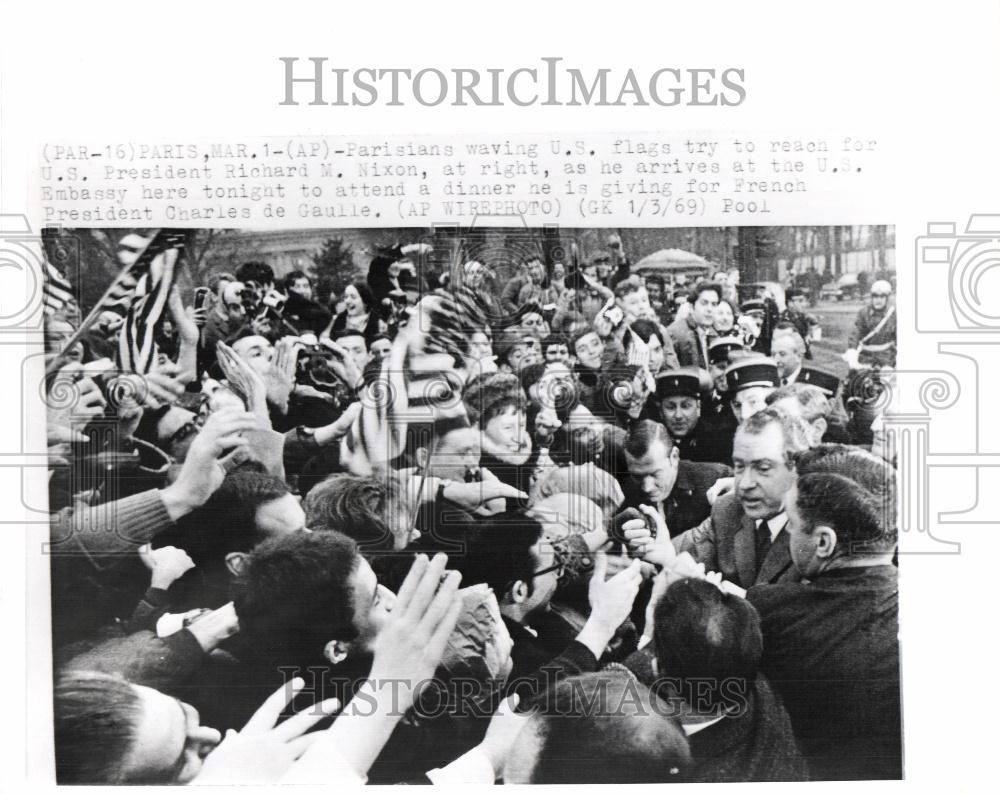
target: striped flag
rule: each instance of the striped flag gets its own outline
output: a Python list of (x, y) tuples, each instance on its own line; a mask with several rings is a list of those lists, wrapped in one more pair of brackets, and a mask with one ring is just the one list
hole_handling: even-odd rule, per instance
[(122, 273), (102, 300), (99, 312), (111, 311), (124, 318), (128, 311), (140, 279), (148, 268), (148, 262), (144, 265), (136, 263), (138, 259), (157, 237), (158, 230), (148, 235), (133, 233), (125, 235), (118, 243), (116, 254), (119, 263), (125, 268), (136, 265), (126, 272)]
[(62, 309), (67, 303), (74, 299), (71, 284), (59, 270), (46, 259), (44, 265), (43, 292), (43, 310), (46, 317), (50, 316)]
[[(120, 252), (119, 257), (125, 266), (131, 268), (102, 302), (102, 311), (118, 311), (119, 307), (126, 306), (125, 317), (119, 336), (118, 362), (120, 369), (146, 374), (155, 362), (157, 351), (155, 336), (162, 322), (174, 280), (176, 263), (183, 244), (183, 233), (159, 231), (143, 246), (145, 240), (137, 235), (128, 235), (123, 242), (134, 236), (135, 254), (131, 259)], [(126, 289), (130, 281), (134, 284), (133, 290)]]

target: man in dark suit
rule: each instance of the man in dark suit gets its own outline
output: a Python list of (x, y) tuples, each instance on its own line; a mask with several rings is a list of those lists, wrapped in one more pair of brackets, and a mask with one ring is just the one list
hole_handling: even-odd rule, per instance
[(653, 642), (628, 658), (624, 664), (671, 705), (689, 741), (692, 763), (687, 779), (692, 782), (798, 781), (808, 779), (806, 764), (796, 744), (788, 714), (765, 677), (759, 673), (763, 644), (759, 614), (749, 602), (704, 580), (689, 578), (671, 583), (655, 606), (653, 626), (646, 629)]
[(732, 470), (724, 464), (710, 463), (696, 463), (681, 460), (678, 450), (663, 424), (644, 419), (635, 425), (629, 433), (624, 448), (629, 476), (625, 487), (626, 505), (648, 504), (657, 509), (664, 518), (672, 536), (682, 533), (706, 519), (711, 511), (705, 492), (719, 479), (731, 476)]
[(770, 407), (750, 417), (739, 426), (734, 441), (734, 492), (720, 497), (713, 505), (710, 516), (697, 526), (673, 540), (677, 552), (687, 552), (709, 570), (721, 572), (724, 578), (744, 588), (757, 584), (791, 580), (796, 582), (800, 577), (792, 565), (789, 549), (784, 500), (796, 477), (794, 456), (809, 449), (809, 434), (802, 421)]
[(688, 301), (691, 305), (690, 312), (685, 316), (677, 318), (667, 329), (667, 333), (680, 367), (695, 367), (709, 369), (708, 346), (714, 320), (715, 309), (722, 297), (721, 287), (717, 283), (700, 281), (688, 295)]
[(895, 520), (895, 472), (888, 464), (864, 451), (839, 445), (824, 445), (804, 455), (798, 463), (798, 478), (786, 498), (793, 564), (805, 581), (761, 585), (750, 589), (747, 596), (760, 614), (765, 643), (761, 667), (782, 697), (814, 779), (898, 779), (902, 776), (897, 573), (892, 561), (897, 535)]

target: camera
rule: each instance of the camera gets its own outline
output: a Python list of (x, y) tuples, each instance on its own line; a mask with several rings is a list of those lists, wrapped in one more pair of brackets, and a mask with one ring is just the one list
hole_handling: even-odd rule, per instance
[(262, 301), (263, 295), (263, 288), (255, 282), (251, 281), (246, 281), (240, 294), (240, 298), (245, 312), (248, 317), (255, 315)]
[(330, 362), (336, 357), (336, 353), (326, 346), (318, 344), (311, 344), (302, 348), (298, 354), (296, 382), (311, 385), (320, 390), (331, 391), (336, 387), (340, 380), (330, 366)]
[(272, 289), (262, 296), (261, 304), (266, 307), (279, 316), (283, 313), (287, 299), (284, 295), (276, 290)]
[[(928, 223), (927, 235), (916, 239), (917, 278), (916, 291), (916, 322), (918, 331), (926, 333), (992, 331), (1000, 328), (1000, 307), (995, 298), (1000, 291), (1000, 214), (974, 214), (969, 217), (964, 233), (959, 234), (955, 222)], [(942, 295), (948, 295), (947, 303), (941, 300)]]
[(640, 519), (644, 521), (651, 534), (651, 537), (655, 539), (657, 534), (657, 528), (654, 520), (637, 509), (633, 507), (628, 507), (613, 516), (610, 522), (608, 533), (610, 539), (617, 544), (627, 547), (628, 542), (625, 536), (623, 527), (625, 523), (633, 520)]
[(204, 308), (208, 300), (210, 293), (209, 287), (197, 287), (194, 291), (194, 299), (193, 304), (195, 311)]

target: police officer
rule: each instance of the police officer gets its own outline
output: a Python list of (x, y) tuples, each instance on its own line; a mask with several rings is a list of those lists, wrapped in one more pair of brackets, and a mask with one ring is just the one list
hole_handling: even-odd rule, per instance
[(672, 438), (682, 460), (697, 462), (709, 462), (730, 465), (732, 452), (732, 433), (721, 430), (702, 417), (702, 377), (696, 369), (678, 369), (661, 373), (656, 380), (656, 400), (662, 420)]
[(848, 348), (843, 357), (853, 370), (862, 367), (894, 367), (896, 360), (896, 327), (895, 306), (891, 305), (892, 287), (888, 281), (878, 280), (871, 285), (869, 304), (861, 309), (857, 316), (854, 328), (849, 337)]

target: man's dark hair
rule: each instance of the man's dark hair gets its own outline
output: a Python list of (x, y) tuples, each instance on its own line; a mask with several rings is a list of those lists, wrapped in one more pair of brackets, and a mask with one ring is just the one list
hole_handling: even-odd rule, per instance
[(205, 571), (224, 564), (226, 555), (235, 552), (248, 553), (266, 537), (256, 527), (256, 511), (261, 506), (285, 496), (291, 492), (284, 480), (266, 473), (259, 462), (249, 461), (239, 468), (228, 473), (222, 483), (205, 504), (179, 519), (175, 527), (158, 536), (154, 545), (173, 545), (186, 550), (198, 569)]
[(306, 515), (307, 527), (312, 531), (337, 531), (357, 542), (362, 549), (381, 549), (392, 548), (393, 538), (388, 520), (399, 513), (397, 507), (400, 497), (395, 478), (360, 477), (348, 474), (334, 474), (311, 489), (303, 504)]
[[(749, 601), (732, 594), (723, 593), (717, 586), (703, 580), (688, 578), (675, 582), (669, 586), (656, 607), (654, 615), (654, 641), (659, 675), (681, 680), (680, 693), (689, 699), (689, 705), (696, 708), (703, 706), (714, 711), (716, 707), (730, 703), (735, 695), (749, 693), (757, 675), (763, 650), (763, 640), (759, 615)], [(698, 679), (709, 680), (712, 685), (700, 687), (692, 685)]]
[(633, 275), (621, 280), (615, 287), (613, 291), (616, 298), (622, 298), (627, 295), (640, 290), (645, 286), (638, 276)]
[(808, 427), (802, 419), (790, 415), (770, 405), (746, 419), (739, 427), (736, 432), (741, 434), (752, 435), (760, 435), (772, 424), (778, 425), (781, 429), (784, 442), (786, 464), (790, 467), (794, 465), (796, 458), (810, 448), (810, 443)]
[(241, 339), (253, 336), (261, 336), (261, 334), (254, 330), (249, 322), (242, 325), (224, 341), (230, 347)]
[(646, 456), (654, 444), (658, 442), (663, 444), (668, 453), (673, 449), (674, 443), (665, 426), (652, 420), (647, 419), (637, 422), (629, 432), (624, 445), (624, 452), (633, 459), (640, 459)]
[(697, 283), (693, 289), (689, 293), (687, 297), (688, 302), (692, 304), (696, 303), (701, 294), (707, 291), (711, 291), (715, 293), (720, 302), (723, 298), (721, 286), (717, 282), (703, 281)]
[(808, 535), (820, 524), (831, 527), (838, 535), (837, 551), (841, 554), (879, 554), (893, 551), (897, 541), (896, 512), (896, 475), (891, 466), (879, 458), (857, 448), (843, 445), (825, 444), (802, 455), (797, 464), (798, 480), (798, 494), (796, 504), (803, 522), (803, 529)]
[(566, 345), (568, 351), (568, 341), (566, 336), (560, 333), (551, 333), (542, 341), (541, 345), (543, 354), (546, 352), (549, 346), (558, 345)]
[(301, 279), (305, 279), (310, 280), (307, 274), (300, 270), (294, 270), (287, 274), (286, 274), (283, 280), (283, 286), (286, 293), (293, 287), (294, 287), (296, 282)]
[(530, 388), (540, 380), (544, 373), (548, 362), (540, 361), (522, 368), (517, 374), (517, 376), (526, 395), (530, 395)]
[(273, 284), (275, 280), (275, 275), (271, 266), (259, 261), (251, 261), (240, 265), (236, 272), (236, 277), (237, 281), (244, 282), (252, 281), (262, 285)]
[(234, 603), (240, 626), (240, 635), (265, 659), (280, 659), (295, 664), (319, 659), (326, 644), (331, 640), (350, 641), (357, 637), (352, 581), (361, 556), (355, 542), (338, 531), (292, 533), (267, 541), (255, 549), (236, 583)]
[(154, 782), (125, 780), (123, 765), (133, 749), (138, 725), (142, 718), (142, 703), (136, 689), (122, 678), (98, 672), (75, 672), (62, 675), (56, 683), (54, 693), (54, 734), (56, 777), (58, 785), (91, 785)]
[(463, 587), (486, 582), (501, 600), (515, 582), (524, 580), (532, 590), (534, 581), (532, 575), (537, 568), (538, 561), (531, 549), (543, 535), (543, 524), (519, 511), (513, 511), (493, 516), (488, 520), (478, 524), (468, 537), (465, 554), (453, 557), (451, 566), (462, 573)]
[[(632, 332), (644, 342), (648, 343), (653, 336), (658, 339), (662, 346), (665, 346), (665, 341), (662, 333), (659, 324), (646, 319), (636, 319), (629, 326)], [(627, 353), (633, 343), (632, 334), (626, 332), (622, 339), (623, 348)]]
[(529, 781), (536, 784), (606, 783), (610, 784), (678, 782), (691, 762), (686, 737), (678, 724), (666, 714), (656, 695), (625, 671), (604, 670), (565, 679), (544, 694), (538, 711), (524, 729), (534, 731), (538, 741), (538, 750)]
[(350, 337), (359, 337), (365, 341), (366, 349), (367, 351), (367, 339), (363, 331), (348, 328), (338, 332), (333, 335), (332, 339), (334, 342), (338, 342), (342, 339)]
[(593, 327), (589, 326), (576, 331), (570, 338), (570, 350), (571, 354), (576, 355), (575, 349), (577, 342), (586, 336), (597, 333)]
[(812, 421), (820, 417), (828, 417), (832, 411), (832, 406), (830, 401), (819, 388), (810, 384), (794, 382), (778, 388), (765, 397), (765, 405), (772, 406), (784, 399), (794, 399), (801, 405), (803, 418), (807, 421)]

